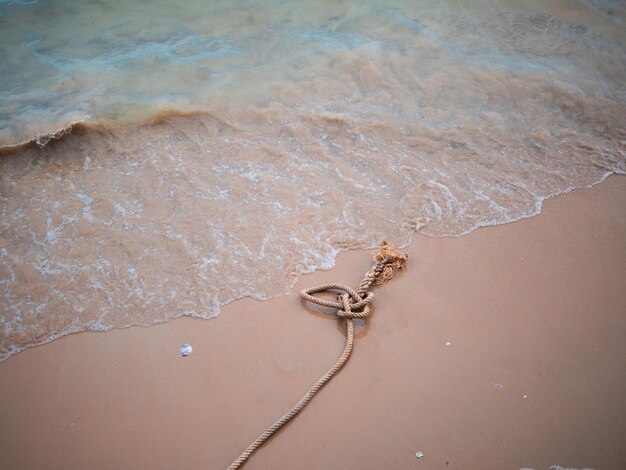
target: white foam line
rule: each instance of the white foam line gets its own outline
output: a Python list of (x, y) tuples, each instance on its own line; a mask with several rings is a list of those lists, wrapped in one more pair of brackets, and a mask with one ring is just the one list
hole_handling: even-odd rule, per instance
[(0, 150), (8, 150), (15, 149), (30, 143), (34, 143), (41, 148), (43, 147), (52, 140), (56, 140), (72, 132), (74, 126), (81, 123), (87, 122), (91, 116), (87, 116), (83, 119), (77, 120), (69, 122), (67, 125), (59, 129), (43, 134), (39, 134), (25, 140), (15, 143), (0, 145)]
[[(342, 252), (357, 249), (372, 249), (376, 247), (376, 243), (358, 248), (342, 249), (332, 247), (327, 256), (320, 259), (318, 263), (307, 266), (297, 273), (285, 291), (272, 295), (266, 295), (255, 293), (243, 293), (234, 298), (226, 300), (218, 306), (214, 306), (212, 312), (186, 311), (166, 319), (155, 320), (149, 323), (136, 322), (122, 327), (115, 327), (111, 325), (102, 324), (100, 320), (93, 322), (91, 326), (81, 329), (75, 326), (70, 327), (59, 333), (54, 334), (39, 342), (19, 347), (12, 345), (6, 353), (0, 355), (0, 362), (4, 361), (10, 357), (26, 349), (41, 346), (68, 335), (84, 332), (108, 331), (114, 329), (123, 329), (140, 326), (148, 327), (169, 322), (175, 319), (187, 316), (195, 318), (210, 319), (221, 315), (221, 307), (248, 296), (258, 300), (267, 300), (288, 294), (294, 287), (301, 275), (311, 273), (317, 270), (327, 271), (335, 267), (337, 255)], [(514, 219), (498, 221), (479, 222), (470, 229), (458, 235), (431, 236), (432, 238), (459, 237), (468, 234), (481, 227), (488, 227), (507, 224), (530, 218), (540, 214), (545, 200), (557, 196), (568, 193), (577, 189), (589, 189), (603, 182), (611, 175), (625, 175), (626, 171), (606, 171), (598, 180), (586, 186), (574, 187), (569, 187), (561, 191), (556, 191), (547, 196), (537, 197), (534, 211), (530, 214), (520, 216)], [(400, 245), (401, 249), (411, 244), (414, 231), (406, 243)]]
[(535, 210), (531, 213), (527, 214), (523, 214), (517, 217), (504, 217), (500, 220), (496, 219), (490, 221), (478, 222), (467, 230), (458, 234), (450, 235), (444, 235), (430, 236), (433, 238), (443, 238), (447, 237), (452, 238), (457, 238), (468, 234), (482, 227), (492, 227), (516, 222), (534, 217), (540, 214), (542, 210), (544, 202), (549, 199), (558, 196), (569, 193), (575, 190), (584, 189), (589, 189), (603, 182), (611, 175), (626, 175), (625, 171), (614, 170), (616, 171), (607, 171), (597, 180), (586, 186), (572, 186), (560, 191), (556, 191), (545, 196), (535, 196)]

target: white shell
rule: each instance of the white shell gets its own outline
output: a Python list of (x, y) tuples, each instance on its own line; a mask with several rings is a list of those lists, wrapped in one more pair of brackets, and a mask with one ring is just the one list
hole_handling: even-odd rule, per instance
[(187, 344), (183, 344), (180, 348), (180, 354), (184, 357), (185, 357), (191, 354), (193, 349), (191, 345), (186, 343)]

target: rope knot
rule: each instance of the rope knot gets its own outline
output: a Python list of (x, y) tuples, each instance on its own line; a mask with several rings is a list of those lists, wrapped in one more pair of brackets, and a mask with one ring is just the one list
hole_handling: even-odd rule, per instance
[[(371, 286), (376, 286), (384, 284), (406, 268), (408, 257), (405, 253), (392, 250), (387, 241), (382, 241), (379, 248), (373, 254), (375, 264), (366, 274), (357, 290), (341, 284), (328, 284), (301, 291), (301, 296), (306, 300), (315, 304), (336, 309), (336, 315), (341, 318), (348, 319), (365, 319), (369, 316), (373, 293), (368, 290)], [(327, 291), (340, 291), (336, 301), (328, 300), (316, 297), (312, 294)]]
[[(370, 312), (370, 307), (373, 297), (373, 293), (368, 291), (361, 293), (356, 291), (350, 287), (340, 284), (328, 284), (304, 290), (301, 293), (302, 298), (312, 303), (322, 306), (336, 309), (336, 315), (341, 318), (350, 319), (358, 318), (366, 319)], [(340, 291), (336, 301), (329, 300), (314, 296), (314, 294), (329, 291)]]
[(357, 294), (357, 301), (347, 293), (341, 294), (338, 298), (342, 304), (342, 309), (337, 310), (336, 315), (341, 318), (365, 319), (369, 316), (370, 310), (370, 305), (373, 298), (373, 293), (367, 292), (365, 297), (362, 297)]

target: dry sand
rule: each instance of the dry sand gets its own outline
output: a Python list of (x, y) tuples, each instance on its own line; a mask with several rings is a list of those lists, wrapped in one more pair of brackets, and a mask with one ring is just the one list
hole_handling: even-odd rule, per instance
[[(591, 190), (581, 190), (547, 201), (541, 216), (512, 224), (479, 230), (461, 238), (432, 238), (416, 235), (409, 249), (409, 272), (376, 292), (374, 317), (359, 334), (352, 359), (306, 410), (253, 456), (246, 469), (356, 469), (505, 469), (561, 467), (626, 469), (626, 176), (614, 176)], [(332, 281), (356, 284), (371, 264), (367, 251), (353, 251), (340, 255), (333, 271), (303, 276), (290, 295), (263, 302), (246, 299), (229, 304), (219, 318), (210, 321), (185, 318), (158, 326), (73, 335), (21, 353), (0, 364), (0, 467), (4, 469), (173, 469), (225, 468), (259, 433), (286, 411), (335, 360), (343, 348), (342, 327), (334, 318), (305, 309), (296, 293), (302, 288)], [(192, 343), (193, 355), (183, 359), (178, 352), (180, 344)]]

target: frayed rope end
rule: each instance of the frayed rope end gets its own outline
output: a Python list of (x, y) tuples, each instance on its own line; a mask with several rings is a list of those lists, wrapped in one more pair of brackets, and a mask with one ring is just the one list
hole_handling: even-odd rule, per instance
[(408, 261), (408, 255), (399, 251), (393, 249), (386, 240), (383, 240), (378, 248), (373, 253), (373, 258), (376, 264), (383, 266), (381, 271), (372, 284), (378, 286), (384, 284), (406, 269)]

